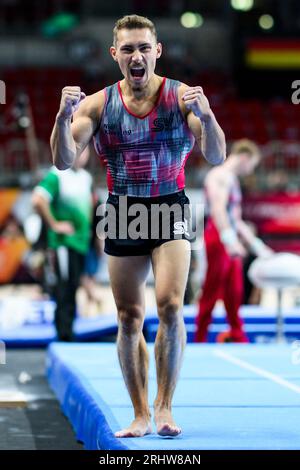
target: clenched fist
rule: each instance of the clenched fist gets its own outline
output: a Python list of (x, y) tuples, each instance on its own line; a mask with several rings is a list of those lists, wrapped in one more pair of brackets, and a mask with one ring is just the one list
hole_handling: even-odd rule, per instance
[(59, 111), (58, 110), (57, 118), (60, 120), (67, 120), (71, 118), (74, 113), (78, 109), (80, 102), (87, 96), (81, 90), (79, 86), (67, 86), (63, 88), (62, 93)]
[(182, 97), (182, 98), (185, 103), (186, 107), (194, 113), (197, 117), (201, 119), (207, 117), (211, 112), (210, 106), (208, 100), (204, 94), (203, 89), (199, 86), (195, 87), (189, 87), (185, 92)]

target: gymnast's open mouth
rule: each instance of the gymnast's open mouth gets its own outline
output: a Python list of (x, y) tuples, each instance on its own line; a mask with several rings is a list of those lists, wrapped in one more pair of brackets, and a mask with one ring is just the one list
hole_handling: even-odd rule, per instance
[(142, 78), (144, 76), (145, 72), (145, 68), (143, 67), (132, 67), (130, 70), (132, 77), (137, 78)]

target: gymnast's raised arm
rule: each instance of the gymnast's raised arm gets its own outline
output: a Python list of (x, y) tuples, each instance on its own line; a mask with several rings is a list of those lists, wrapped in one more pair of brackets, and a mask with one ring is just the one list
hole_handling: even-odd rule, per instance
[(53, 163), (58, 169), (63, 170), (70, 168), (74, 163), (75, 159), (78, 157), (88, 144), (92, 137), (99, 122), (104, 107), (105, 99), (104, 89), (90, 96), (86, 96), (78, 86), (68, 86), (63, 88), (61, 99), (60, 106), (51, 135), (50, 142), (52, 153)]

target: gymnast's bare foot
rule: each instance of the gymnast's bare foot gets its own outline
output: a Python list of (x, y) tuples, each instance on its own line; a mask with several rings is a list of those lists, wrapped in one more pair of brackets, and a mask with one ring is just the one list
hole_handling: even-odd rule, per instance
[(157, 429), (157, 433), (162, 436), (168, 436), (175, 437), (182, 433), (181, 428), (178, 427), (174, 421), (170, 410), (166, 408), (156, 408), (155, 411), (155, 415), (154, 419), (156, 424)]
[(119, 431), (115, 433), (115, 437), (121, 438), (130, 437), (141, 437), (148, 434), (152, 433), (151, 422), (149, 417), (138, 417), (133, 421), (129, 427)]

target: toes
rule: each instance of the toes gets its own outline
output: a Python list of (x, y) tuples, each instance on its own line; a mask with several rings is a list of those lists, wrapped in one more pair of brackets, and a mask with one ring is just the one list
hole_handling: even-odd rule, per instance
[(140, 437), (151, 433), (152, 432), (151, 429), (149, 429), (144, 432), (140, 430), (136, 430), (124, 429), (126, 430), (119, 431), (115, 433), (115, 437), (120, 438)]
[(133, 437), (133, 432), (128, 429), (124, 429), (126, 430), (119, 431), (115, 433), (115, 437), (121, 438), (126, 437)]
[(123, 431), (125, 432), (119, 432), (115, 433), (115, 437), (119, 438), (134, 437), (135, 437), (133, 433), (129, 431), (127, 432)]
[(180, 428), (175, 426), (172, 426), (167, 423), (166, 423), (158, 430), (158, 434), (162, 436), (169, 436), (174, 437), (178, 436), (182, 432)]

